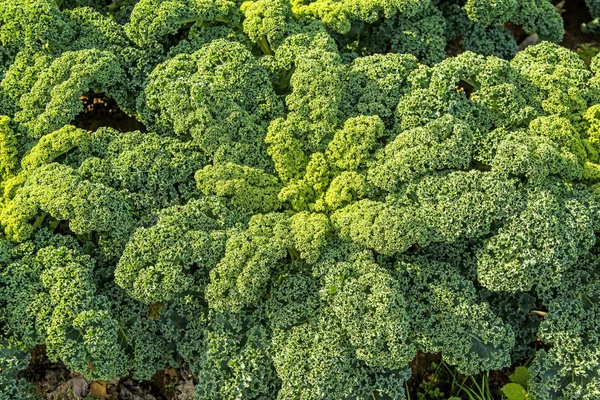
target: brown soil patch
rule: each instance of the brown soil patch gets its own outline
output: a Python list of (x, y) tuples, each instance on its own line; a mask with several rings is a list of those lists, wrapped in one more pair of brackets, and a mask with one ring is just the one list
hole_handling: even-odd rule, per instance
[(120, 109), (116, 101), (102, 93), (84, 93), (80, 98), (83, 104), (83, 111), (73, 120), (72, 125), (90, 131), (94, 131), (101, 127), (110, 127), (119, 131), (124, 132), (138, 131), (145, 132), (147, 131), (146, 127), (134, 117), (128, 115)]

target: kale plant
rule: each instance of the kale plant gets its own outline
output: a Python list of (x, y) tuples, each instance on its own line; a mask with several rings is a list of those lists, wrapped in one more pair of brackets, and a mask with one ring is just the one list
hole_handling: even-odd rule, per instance
[[(20, 390), (17, 373), (27, 362), (14, 356), (43, 343), (50, 358), (91, 379), (150, 379), (160, 368), (187, 366), (197, 378), (196, 399), (404, 399), (409, 363), (418, 352), (438, 353), (463, 375), (504, 368), (529, 356), (538, 337), (547, 347), (535, 353), (528, 390), (537, 400), (600, 398), (600, 261), (596, 235), (600, 230), (600, 58), (593, 59), (590, 68), (573, 52), (553, 43), (563, 39), (562, 19), (548, 0), (254, 0), (180, 0), (100, 1), (8, 0), (0, 3), (0, 314), (2, 398)], [(114, 99), (120, 110), (142, 122), (148, 131), (123, 131), (105, 126), (90, 131), (77, 124), (84, 92)], [(519, 53), (508, 22), (544, 40)], [(448, 43), (465, 51), (447, 59)]]

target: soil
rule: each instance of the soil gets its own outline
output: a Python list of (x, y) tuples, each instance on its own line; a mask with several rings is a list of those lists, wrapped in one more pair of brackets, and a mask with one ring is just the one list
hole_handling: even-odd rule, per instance
[(438, 354), (418, 353), (414, 359), (408, 364), (412, 371), (412, 375), (407, 382), (407, 388), (411, 398), (420, 398), (418, 394), (425, 395), (436, 387), (445, 392), (447, 388), (439, 386), (445, 386), (445, 383), (439, 379), (444, 376), (437, 371), (438, 367), (442, 361), (442, 357)]
[(553, 2), (556, 6), (560, 3), (565, 3), (560, 8), (563, 10), (562, 15), (565, 27), (565, 33), (563, 41), (561, 45), (576, 51), (582, 44), (584, 44), (595, 46), (599, 45), (599, 37), (594, 35), (586, 34), (581, 31), (581, 24), (590, 22), (592, 18), (586, 5), (584, 0), (554, 0)]
[(83, 104), (83, 111), (73, 120), (71, 124), (77, 127), (90, 131), (94, 131), (101, 127), (110, 127), (119, 131), (124, 132), (138, 131), (145, 132), (147, 131), (146, 127), (139, 121), (133, 117), (128, 115), (119, 108), (115, 100), (107, 96), (103, 93), (84, 93), (80, 98)]
[(176, 369), (168, 367), (164, 370), (156, 372), (152, 379), (148, 381), (136, 382), (128, 377), (106, 381), (92, 381), (85, 379), (80, 373), (72, 373), (62, 363), (53, 363), (47, 358), (45, 345), (40, 345), (30, 350), (31, 360), (28, 368), (21, 372), (20, 376), (33, 384), (36, 390), (45, 400), (81, 400), (86, 398), (108, 400), (192, 400), (194, 396), (194, 382), (191, 372), (184, 368)]
[[(442, 357), (438, 354), (418, 353), (417, 355), (409, 365), (412, 371), (412, 375), (407, 384), (407, 388), (411, 399), (447, 399), (452, 393), (456, 393), (458, 384), (464, 384), (468, 386), (467, 377), (454, 371), (450, 371), (442, 365)], [(519, 364), (518, 362), (516, 365), (498, 370), (489, 372), (488, 380), (492, 393), (497, 393), (505, 385), (510, 382), (509, 376)]]

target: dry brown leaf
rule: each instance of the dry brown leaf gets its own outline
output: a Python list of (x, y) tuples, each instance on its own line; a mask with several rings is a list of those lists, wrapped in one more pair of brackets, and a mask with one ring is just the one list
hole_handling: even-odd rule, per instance
[(174, 378), (178, 376), (178, 371), (171, 367), (167, 367), (164, 371), (164, 374), (171, 377), (172, 378)]
[(109, 397), (107, 393), (106, 387), (106, 383), (104, 382), (103, 382), (96, 381), (92, 382), (90, 387), (90, 391), (87, 395), (98, 399), (105, 399)]
[(88, 391), (88, 383), (83, 377), (79, 376), (74, 376), (67, 381), (60, 382), (56, 388), (52, 391), (47, 393), (47, 399), (76, 400), (81, 400), (85, 395)]
[(174, 400), (193, 400), (195, 392), (195, 386), (191, 377), (191, 375), (187, 380), (184, 376), (182, 381), (177, 385), (177, 392)]

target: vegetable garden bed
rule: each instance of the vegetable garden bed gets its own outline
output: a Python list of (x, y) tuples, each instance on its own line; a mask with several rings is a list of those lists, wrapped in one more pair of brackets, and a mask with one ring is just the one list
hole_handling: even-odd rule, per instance
[(491, 0), (5, 0), (0, 7), (0, 399), (348, 400), (431, 399), (598, 400), (600, 393), (600, 117), (600, 0)]

